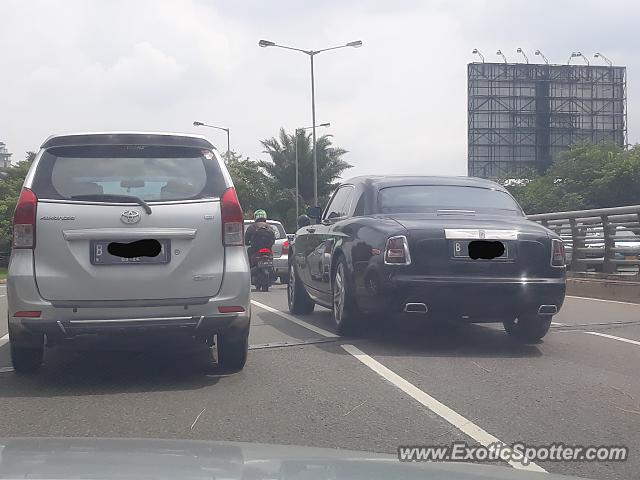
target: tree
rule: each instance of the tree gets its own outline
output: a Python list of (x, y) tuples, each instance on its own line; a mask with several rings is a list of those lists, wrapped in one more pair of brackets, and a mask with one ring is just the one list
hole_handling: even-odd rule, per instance
[[(301, 200), (307, 204), (312, 204), (314, 197), (313, 172), (313, 151), (311, 135), (301, 130), (291, 136), (281, 127), (278, 140), (274, 137), (261, 142), (267, 154), (271, 157), (271, 162), (263, 161), (260, 164), (281, 189), (287, 189), (295, 192), (295, 174), (296, 140), (298, 144), (299, 188)], [(318, 195), (320, 203), (323, 204), (336, 187), (342, 172), (352, 166), (341, 158), (348, 150), (332, 146), (331, 135), (324, 135), (317, 138), (316, 147), (317, 152), (318, 182)]]
[(526, 212), (532, 214), (559, 211), (603, 208), (638, 204), (640, 197), (640, 144), (627, 150), (611, 143), (601, 144), (579, 144), (560, 154), (545, 173), (528, 175), (522, 182), (508, 182), (503, 179), (503, 183), (519, 201)]

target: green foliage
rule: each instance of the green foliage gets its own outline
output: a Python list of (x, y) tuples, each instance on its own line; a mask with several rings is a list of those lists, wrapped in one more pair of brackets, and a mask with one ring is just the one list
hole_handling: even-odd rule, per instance
[[(313, 170), (313, 147), (311, 135), (299, 130), (297, 134), (291, 135), (281, 128), (279, 134), (279, 139), (273, 138), (265, 140), (261, 142), (267, 154), (271, 157), (271, 162), (262, 161), (260, 164), (271, 178), (276, 181), (281, 188), (295, 191), (295, 169), (296, 147), (297, 141), (299, 173), (299, 189), (301, 200), (308, 204), (312, 204), (314, 199)], [(348, 152), (341, 148), (332, 146), (331, 135), (324, 135), (316, 139), (316, 143), (318, 175), (318, 199), (323, 203), (336, 187), (341, 173), (352, 166), (340, 158)]]
[(604, 144), (579, 144), (560, 154), (546, 172), (542, 174), (529, 173), (517, 184), (502, 181), (529, 214), (572, 210), (591, 209), (640, 204), (640, 144), (626, 150), (614, 144)]
[(0, 171), (0, 253), (5, 254), (9, 252), (11, 243), (11, 226), (13, 214), (18, 197), (26, 175), (36, 155), (36, 152), (27, 152), (25, 160), (21, 161), (15, 165), (5, 168)]
[[(278, 139), (273, 138), (262, 141), (266, 153), (271, 157), (271, 161), (254, 161), (231, 151), (228, 167), (246, 218), (250, 218), (255, 210), (261, 208), (266, 210), (270, 219), (281, 221), (288, 232), (296, 231), (295, 190), (295, 178), (296, 136), (287, 134), (282, 128)], [(323, 204), (335, 188), (341, 173), (352, 166), (341, 159), (346, 150), (332, 146), (330, 136), (323, 136), (317, 139), (318, 186), (319, 200)], [(298, 135), (299, 185), (299, 210), (302, 214), (313, 201), (313, 160), (311, 136), (301, 131)]]

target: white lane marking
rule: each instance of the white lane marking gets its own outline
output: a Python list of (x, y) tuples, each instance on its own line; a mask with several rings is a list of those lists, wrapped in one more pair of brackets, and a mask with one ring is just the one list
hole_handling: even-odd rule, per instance
[(12, 367), (0, 367), (0, 373), (4, 373), (13, 372), (14, 370), (14, 368)]
[(9, 335), (7, 334), (3, 335), (5, 336), (0, 337), (0, 347), (4, 346), (5, 344), (9, 342)]
[[(412, 397), (424, 406), (464, 433), (484, 446), (487, 447), (495, 443), (506, 444), (484, 430), (480, 427), (437, 400), (418, 388), (351, 344), (341, 345), (341, 347), (365, 365), (404, 392)], [(510, 460), (508, 463), (516, 469), (543, 472), (547, 472), (543, 468), (532, 462), (525, 465), (515, 460)]]
[(640, 308), (640, 303), (637, 303), (621, 301), (610, 300), (594, 298), (577, 296), (566, 295), (566, 298), (570, 298), (584, 300), (589, 300), (599, 302), (614, 303), (621, 304), (639, 306)]
[(590, 331), (587, 331), (582, 333), (598, 336), (615, 340), (640, 346), (640, 341), (633, 340), (625, 338), (597, 332)]
[(293, 316), (261, 303), (251, 299), (251, 303), (258, 307), (267, 311), (273, 313), (294, 323), (305, 328), (321, 335), (325, 337), (332, 338), (338, 338), (339, 336), (333, 333), (323, 329), (301, 320)]
[(558, 326), (566, 326), (566, 324), (558, 322), (551, 322), (551, 325)]

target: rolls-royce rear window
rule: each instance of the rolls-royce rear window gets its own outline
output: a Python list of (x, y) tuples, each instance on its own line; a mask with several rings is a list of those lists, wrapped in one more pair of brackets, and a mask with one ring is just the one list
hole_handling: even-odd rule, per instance
[(506, 193), (499, 190), (468, 186), (444, 185), (413, 185), (388, 187), (381, 189), (378, 195), (378, 205), (380, 213), (424, 213), (453, 212), (457, 211), (466, 212), (489, 212), (498, 214), (523, 216), (522, 210), (513, 198)]

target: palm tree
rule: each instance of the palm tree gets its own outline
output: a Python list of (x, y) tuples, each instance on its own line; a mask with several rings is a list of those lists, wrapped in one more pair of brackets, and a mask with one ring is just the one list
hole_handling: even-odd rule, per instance
[[(271, 158), (271, 162), (265, 161), (259, 162), (260, 166), (275, 180), (280, 189), (295, 191), (295, 163), (296, 139), (298, 144), (299, 178), (299, 190), (301, 199), (304, 203), (311, 204), (313, 200), (314, 187), (313, 182), (313, 153), (311, 135), (299, 130), (296, 135), (290, 135), (281, 127), (279, 134), (279, 139), (274, 138), (263, 140), (261, 143)], [(336, 187), (342, 172), (352, 166), (341, 158), (347, 151), (341, 148), (332, 146), (331, 135), (323, 135), (317, 139), (318, 195), (319, 199), (325, 199)]]

